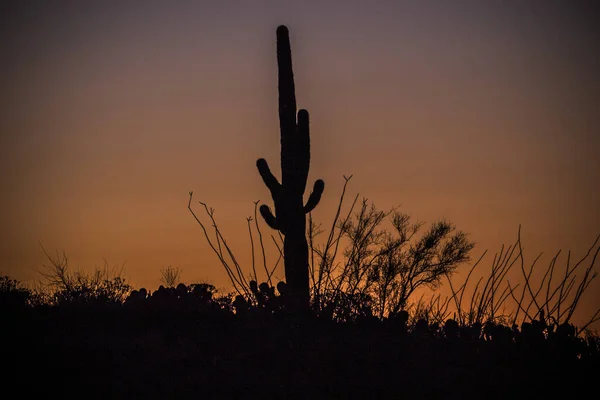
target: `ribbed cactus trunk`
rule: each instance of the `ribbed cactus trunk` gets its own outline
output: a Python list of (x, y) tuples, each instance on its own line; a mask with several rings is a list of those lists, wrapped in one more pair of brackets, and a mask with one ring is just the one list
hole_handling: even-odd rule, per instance
[(306, 236), (306, 215), (318, 204), (324, 188), (324, 182), (318, 179), (305, 205), (303, 199), (309, 170), (310, 156), (309, 116), (306, 110), (299, 110), (296, 118), (296, 100), (288, 29), (284, 25), (277, 28), (277, 45), (279, 109), (281, 144), (281, 164), (282, 178), (280, 183), (270, 170), (266, 160), (260, 158), (257, 162), (258, 170), (274, 201), (275, 216), (267, 205), (261, 205), (260, 211), (267, 224), (272, 228), (280, 231), (284, 236), (284, 262), (286, 282), (289, 294), (294, 304), (300, 307), (308, 307), (310, 298), (308, 268), (308, 248)]

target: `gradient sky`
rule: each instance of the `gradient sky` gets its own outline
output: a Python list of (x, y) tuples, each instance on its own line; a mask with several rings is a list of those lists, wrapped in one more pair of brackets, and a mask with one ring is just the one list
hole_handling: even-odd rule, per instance
[[(253, 213), (255, 200), (272, 201), (254, 166), (257, 158), (265, 157), (277, 174), (279, 169), (275, 28), (285, 23), (290, 29), (298, 105), (311, 113), (312, 160), (309, 181), (322, 177), (326, 183), (325, 195), (313, 215), (327, 224), (333, 216), (345, 173), (354, 175), (348, 191), (366, 196), (383, 209), (397, 205), (423, 222), (446, 217), (478, 242), (473, 257), (514, 242), (520, 223), (527, 262), (543, 250), (542, 267), (559, 248), (580, 257), (600, 232), (600, 77), (599, 14), (593, 1), (318, 1), (100, 1), (10, 1), (0, 4), (0, 76), (1, 188), (0, 272), (31, 282), (45, 259), (40, 243), (50, 252), (65, 250), (72, 266), (90, 270), (105, 263), (125, 265), (125, 274), (135, 286), (158, 287), (161, 268), (171, 265), (182, 269), (184, 282), (208, 281), (220, 286), (228, 285), (227, 277), (187, 209), (188, 191), (215, 208), (219, 225), (242, 261), (249, 259), (250, 251), (245, 218)], [(584, 300), (589, 311), (600, 303), (597, 281)]]

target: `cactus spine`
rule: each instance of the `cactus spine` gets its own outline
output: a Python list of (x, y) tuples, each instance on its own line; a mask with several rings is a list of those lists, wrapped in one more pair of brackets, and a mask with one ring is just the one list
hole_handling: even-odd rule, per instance
[(309, 170), (310, 156), (309, 117), (307, 110), (299, 110), (296, 118), (296, 104), (294, 82), (288, 28), (282, 25), (277, 28), (277, 46), (279, 110), (281, 145), (281, 164), (282, 178), (280, 183), (272, 173), (266, 161), (262, 158), (257, 161), (258, 170), (273, 199), (275, 211), (275, 216), (267, 205), (261, 205), (260, 212), (268, 225), (273, 229), (279, 230), (284, 236), (284, 265), (288, 291), (297, 306), (307, 307), (309, 303), (308, 248), (306, 237), (306, 214), (312, 211), (318, 203), (324, 189), (324, 180), (317, 180), (306, 204), (302, 203)]

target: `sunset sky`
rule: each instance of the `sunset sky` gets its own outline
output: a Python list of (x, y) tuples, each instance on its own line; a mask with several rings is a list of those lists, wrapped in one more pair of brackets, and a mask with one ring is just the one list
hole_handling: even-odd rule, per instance
[[(475, 240), (474, 259), (489, 248), (486, 269), (502, 244), (513, 244), (520, 224), (527, 262), (543, 251), (540, 263), (544, 268), (559, 248), (579, 259), (600, 233), (600, 64), (599, 15), (593, 1), (318, 1), (98, 1), (10, 1), (0, 4), (0, 118), (2, 174), (0, 272), (29, 283), (40, 276), (35, 271), (46, 262), (40, 243), (51, 253), (65, 250), (72, 267), (85, 269), (125, 263), (124, 274), (135, 287), (158, 288), (161, 269), (169, 265), (180, 268), (185, 282), (207, 281), (224, 288), (229, 280), (187, 209), (188, 192), (216, 209), (218, 224), (247, 269), (250, 250), (245, 218), (253, 213), (255, 201), (272, 202), (254, 164), (264, 156), (279, 177), (279, 146), (275, 29), (284, 23), (290, 30), (298, 106), (311, 112), (311, 167), (309, 181), (325, 179), (325, 193), (313, 216), (328, 225), (333, 216), (345, 175), (354, 174), (349, 187), (350, 196), (359, 193), (385, 209), (397, 205), (417, 219), (428, 222), (445, 217)], [(594, 281), (583, 307), (590, 311), (600, 305), (600, 284)]]

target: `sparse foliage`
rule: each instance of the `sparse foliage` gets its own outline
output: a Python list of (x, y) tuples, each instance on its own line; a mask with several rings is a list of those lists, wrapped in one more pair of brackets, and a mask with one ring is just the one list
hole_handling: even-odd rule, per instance
[[(311, 270), (315, 308), (322, 310), (343, 300), (345, 304), (351, 299), (360, 299), (360, 303), (369, 303), (379, 319), (407, 308), (409, 299), (417, 289), (424, 286), (432, 288), (439, 286), (443, 277), (452, 274), (460, 264), (469, 260), (469, 253), (474, 245), (465, 233), (457, 230), (452, 224), (444, 220), (435, 222), (419, 236), (423, 223), (412, 221), (410, 215), (400, 212), (396, 208), (386, 211), (378, 210), (373, 203), (363, 199), (357, 212), (353, 212), (358, 196), (354, 200), (344, 220), (339, 218), (346, 186), (344, 186), (337, 213), (325, 244), (317, 246), (315, 238), (322, 231), (310, 220), (309, 232), (312, 255)], [(391, 223), (391, 229), (385, 227), (386, 222)], [(339, 257), (340, 246), (344, 247)], [(345, 179), (347, 184), (351, 177)]]
[[(579, 302), (598, 274), (595, 270), (595, 263), (600, 251), (599, 245), (600, 235), (581, 259), (572, 266), (570, 251), (567, 256), (563, 272), (558, 265), (560, 251), (552, 258), (539, 283), (534, 284), (532, 276), (542, 254), (537, 255), (528, 268), (525, 267), (525, 257), (522, 246), (521, 231), (519, 226), (516, 243), (506, 248), (502, 246), (499, 253), (494, 255), (489, 276), (479, 278), (470, 292), (470, 298), (465, 296), (474, 271), (486, 254), (485, 252), (472, 267), (462, 284), (457, 287), (448, 276), (448, 283), (452, 291), (451, 300), (455, 303), (457, 321), (463, 325), (471, 325), (475, 323), (495, 323), (513, 326), (537, 320), (550, 331), (556, 330), (561, 326), (569, 326)], [(577, 334), (583, 333), (594, 323), (600, 320), (600, 308), (577, 328)], [(506, 275), (517, 265), (519, 269), (521, 281), (516, 284), (510, 282)]]
[(160, 270), (161, 275), (160, 282), (167, 287), (173, 287), (177, 286), (177, 284), (181, 282), (181, 278), (182, 270), (179, 268), (170, 265)]
[(11, 311), (24, 308), (28, 305), (32, 295), (31, 291), (22, 285), (22, 283), (3, 274), (0, 278), (0, 310)]
[(74, 303), (83, 303), (94, 302), (100, 304), (120, 303), (124, 302), (132, 288), (122, 276), (123, 266), (110, 268), (106, 260), (103, 269), (96, 268), (91, 274), (83, 271), (72, 271), (68, 264), (68, 258), (64, 252), (53, 257), (42, 248), (50, 263), (43, 265), (39, 272), (43, 279), (42, 283), (45, 290), (46, 301), (51, 304)]

